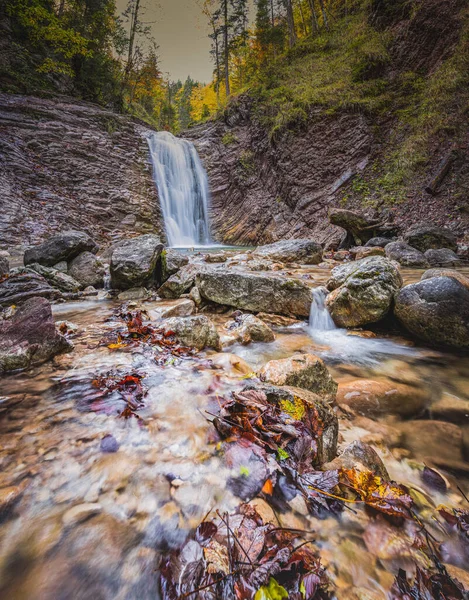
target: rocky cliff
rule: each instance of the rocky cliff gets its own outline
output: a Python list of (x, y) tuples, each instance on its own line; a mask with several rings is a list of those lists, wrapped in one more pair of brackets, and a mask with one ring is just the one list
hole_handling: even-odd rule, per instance
[[(469, 184), (467, 106), (467, 91), (455, 83), (469, 65), (469, 50), (465, 2), (458, 0), (426, 0), (415, 9), (386, 13), (388, 4), (375, 0), (375, 10), (372, 15), (374, 31), (390, 40), (384, 64), (366, 63), (360, 75), (373, 81), (376, 90), (385, 90), (384, 107), (373, 112), (356, 103), (348, 108), (338, 101), (336, 106), (309, 106), (306, 119), (287, 124), (280, 135), (272, 136), (267, 125), (269, 107), (251, 91), (232, 101), (222, 118), (193, 128), (184, 134), (196, 144), (208, 171), (212, 194), (212, 222), (216, 237), (227, 243), (244, 244), (268, 243), (282, 238), (312, 235), (322, 243), (337, 239), (338, 230), (328, 224), (327, 213), (330, 207), (356, 208), (378, 216), (384, 211), (406, 226), (423, 221), (449, 226), (463, 239), (469, 228)], [(426, 193), (425, 188), (452, 150), (450, 168), (434, 194)], [(294, 56), (286, 68), (294, 72)], [(288, 87), (288, 81), (279, 76), (279, 83)], [(433, 113), (438, 116), (439, 123), (434, 123)]]
[(72, 228), (86, 231), (100, 242), (109, 243), (135, 233), (159, 232), (161, 228), (160, 209), (156, 190), (153, 182), (145, 137), (146, 128), (141, 124), (91, 104), (65, 98), (45, 99), (23, 96), (0, 94), (0, 203), (2, 218), (0, 222), (0, 245), (4, 247), (19, 244), (37, 244), (54, 232)]

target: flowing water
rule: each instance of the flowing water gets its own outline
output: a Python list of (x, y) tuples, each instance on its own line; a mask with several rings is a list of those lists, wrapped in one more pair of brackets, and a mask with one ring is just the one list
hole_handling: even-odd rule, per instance
[[(397, 331), (393, 336), (370, 332), (356, 332), (356, 336), (334, 328), (324, 304), (324, 291), (320, 289), (329, 272), (311, 267), (294, 273), (316, 286), (310, 323), (277, 328), (275, 342), (228, 346), (223, 352), (206, 351), (161, 367), (143, 349), (111, 350), (101, 340), (117, 326), (111, 315), (117, 304), (104, 298), (54, 306), (56, 320), (68, 319), (79, 327), (72, 339), (76, 349), (28, 372), (3, 378), (0, 400), (0, 506), (8, 491), (16, 498), (0, 516), (0, 598), (11, 600), (151, 600), (158, 598), (157, 571), (161, 554), (177, 547), (211, 509), (232, 510), (239, 504), (228, 483), (234, 469), (225, 463), (211, 420), (223, 398), (255, 379), (253, 372), (269, 360), (291, 356), (295, 352), (309, 352), (322, 355), (338, 384), (366, 378), (409, 386), (425, 398), (427, 409), (416, 417), (428, 419), (436, 402), (453, 398), (468, 405), (467, 417), (458, 419), (464, 439), (416, 434), (409, 437), (409, 424), (422, 422), (388, 415), (373, 420), (339, 415), (341, 445), (359, 439), (373, 443), (393, 478), (411, 488), (419, 505), (429, 512), (440, 503), (461, 507), (465, 504), (457, 488), (468, 489), (467, 435), (469, 426), (469, 358), (438, 352), (417, 345)], [(390, 541), (384, 520), (370, 521), (362, 509), (346, 510), (339, 519), (330, 517), (320, 521), (308, 515), (304, 505), (292, 502), (290, 509), (275, 516), (280, 526), (300, 528), (314, 533), (316, 544), (339, 599), (384, 600), (398, 568), (410, 566), (414, 550), (407, 538)], [(96, 398), (95, 378), (112, 371), (142, 373), (148, 393), (139, 420), (119, 418), (123, 400), (111, 395), (104, 402)], [(459, 545), (457, 535), (450, 536), (436, 531), (444, 545), (444, 562), (469, 578), (469, 559)], [(447, 493), (430, 490), (421, 479), (422, 462), (440, 467), (450, 485)], [(142, 307), (154, 313), (179, 301), (145, 302)], [(104, 452), (103, 441), (111, 436), (118, 447), (115, 453)], [(230, 315), (209, 315), (221, 330)], [(408, 272), (408, 278), (419, 278), (419, 273)]]
[(171, 247), (188, 247), (206, 245), (210, 243), (210, 232), (208, 216), (209, 190), (207, 176), (194, 145), (187, 140), (178, 138), (168, 132), (149, 133), (148, 141), (153, 169), (154, 178), (158, 189), (164, 220), (168, 243)]

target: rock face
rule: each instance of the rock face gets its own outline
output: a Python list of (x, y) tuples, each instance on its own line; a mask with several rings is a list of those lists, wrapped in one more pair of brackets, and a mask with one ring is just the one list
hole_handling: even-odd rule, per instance
[(97, 288), (102, 288), (104, 284), (105, 267), (104, 266), (100, 259), (90, 252), (83, 252), (70, 262), (68, 269), (68, 274), (81, 284), (80, 285), (84, 288), (90, 286)]
[(152, 285), (155, 280), (155, 271), (163, 246), (158, 236), (152, 234), (148, 234), (120, 242), (114, 249), (111, 259), (111, 287), (115, 289), (126, 289), (148, 285)]
[(95, 252), (98, 250), (98, 246), (87, 233), (80, 231), (70, 230), (51, 237), (41, 245), (35, 246), (26, 250), (24, 257), (24, 264), (38, 263), (41, 265), (52, 267), (58, 262), (72, 260), (81, 253), (86, 251)]
[(167, 332), (173, 332), (178, 340), (183, 344), (201, 350), (206, 347), (210, 347), (218, 350), (221, 349), (219, 336), (215, 327), (208, 317), (201, 315), (202, 316), (176, 317), (166, 319), (163, 324), (163, 329)]
[(395, 314), (404, 326), (413, 334), (430, 343), (465, 349), (469, 349), (469, 290), (463, 283), (452, 277), (443, 276), (423, 280), (417, 283), (406, 286), (396, 295), (395, 306)]
[(423, 388), (400, 383), (392, 382), (388, 380), (357, 379), (350, 382), (341, 383), (338, 388), (337, 401), (338, 405), (346, 405), (359, 414), (370, 417), (384, 416), (388, 414), (404, 417), (409, 417), (417, 415), (424, 410), (430, 399)]
[(152, 176), (144, 127), (128, 118), (86, 102), (61, 97), (50, 99), (1, 93), (0, 98), (0, 113), (1, 149), (3, 166), (1, 207), (0, 238), (4, 244), (36, 244), (67, 228), (86, 231), (99, 242), (115, 242), (132, 234), (159, 232), (162, 223), (157, 192)]
[(403, 242), (392, 242), (386, 246), (385, 251), (387, 258), (394, 260), (403, 266), (419, 268), (428, 268), (429, 264), (425, 255), (418, 250)]
[(423, 252), (432, 249), (448, 248), (454, 251), (457, 251), (457, 240), (455, 235), (448, 229), (431, 225), (416, 225), (407, 231), (404, 235), (404, 240), (411, 246)]
[(322, 434), (318, 439), (317, 462), (320, 465), (335, 458), (337, 451), (338, 430), (339, 430), (337, 417), (328, 404), (318, 395), (305, 389), (288, 386), (277, 386), (265, 384), (263, 385), (248, 386), (244, 389), (254, 389), (263, 391), (266, 395), (269, 402), (280, 406), (283, 410), (296, 412), (302, 403), (314, 408), (317, 412), (318, 417), (321, 424)]
[(242, 314), (237, 316), (232, 320), (227, 322), (225, 327), (236, 340), (243, 344), (247, 344), (251, 342), (272, 342), (275, 338), (273, 331), (260, 319), (251, 314)]
[(51, 286), (45, 278), (35, 272), (28, 269), (25, 269), (18, 272), (13, 272), (7, 279), (0, 283), (0, 305), (6, 306), (23, 302), (28, 299), (37, 296), (52, 299), (60, 297), (61, 293), (56, 289)]
[(32, 263), (28, 267), (33, 270), (46, 279), (51, 286), (54, 287), (63, 292), (68, 292), (73, 293), (79, 291), (80, 287), (80, 283), (68, 274), (62, 272), (50, 267), (46, 267), (36, 263)]
[(322, 249), (321, 245), (314, 241), (305, 239), (306, 240), (287, 240), (278, 242), (264, 246), (258, 247), (253, 253), (253, 255), (275, 261), (279, 261), (285, 263), (318, 264), (322, 261)]
[(9, 263), (8, 258), (1, 256), (0, 257), (0, 278), (1, 278), (9, 273)]
[(331, 376), (326, 366), (322, 360), (316, 356), (308, 354), (296, 354), (286, 359), (276, 360), (269, 361), (259, 372), (259, 376), (261, 380), (278, 386), (291, 386), (306, 389), (313, 392), (323, 398), (333, 401), (335, 398), (338, 386)]
[(255, 312), (265, 312), (308, 317), (312, 300), (312, 294), (310, 288), (299, 280), (280, 277), (268, 276), (251, 273), (213, 271), (199, 273), (196, 278), (196, 284), (202, 297), (213, 302)]
[(426, 251), (424, 255), (428, 262), (430, 266), (435, 267), (444, 267), (457, 266), (461, 262), (459, 258), (454, 251), (448, 248), (442, 248), (440, 249), (431, 249)]
[(71, 349), (69, 342), (57, 332), (52, 315), (50, 303), (46, 299), (36, 297), (29, 299), (15, 312), (11, 318), (0, 322), (0, 372), (4, 372), (26, 368), (45, 361), (60, 352)]
[(402, 279), (398, 269), (392, 262), (382, 257), (377, 256), (366, 258), (357, 262), (339, 266), (333, 269), (328, 284), (328, 288), (333, 290), (326, 300), (327, 307), (335, 323), (341, 327), (355, 327), (377, 322), (384, 318), (391, 308), (394, 295), (402, 285)]

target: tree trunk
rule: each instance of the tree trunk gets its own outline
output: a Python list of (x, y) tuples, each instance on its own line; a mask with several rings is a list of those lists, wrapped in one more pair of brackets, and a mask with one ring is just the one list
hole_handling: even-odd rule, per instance
[(445, 178), (449, 171), (453, 163), (456, 159), (456, 154), (453, 148), (443, 159), (440, 163), (437, 169), (432, 178), (429, 182), (425, 188), (426, 192), (431, 195), (436, 195), (438, 187), (439, 187)]
[(325, 7), (324, 2), (324, 0), (319, 0), (319, 2), (323, 19), (324, 24), (325, 28), (329, 31), (329, 24)]
[(310, 9), (311, 13), (311, 29), (312, 33), (317, 33), (319, 29), (316, 13), (314, 5), (314, 0), (308, 0), (309, 2)]
[(308, 35), (307, 34), (307, 28), (302, 5), (302, 0), (299, 0), (299, 6), (302, 23), (304, 36)]
[(228, 43), (229, 41), (229, 37), (228, 10), (228, 0), (224, 0), (223, 6), (224, 14), (224, 57), (225, 79), (225, 83), (226, 97), (228, 98), (230, 94), (229, 67), (229, 47)]
[(293, 9), (292, 0), (287, 0), (286, 4), (287, 10), (287, 18), (289, 37), (289, 47), (292, 48), (295, 44), (297, 39), (296, 37), (296, 33), (295, 29)]

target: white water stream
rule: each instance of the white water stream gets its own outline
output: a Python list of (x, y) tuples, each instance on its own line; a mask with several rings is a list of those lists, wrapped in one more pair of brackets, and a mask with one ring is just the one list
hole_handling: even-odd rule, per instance
[(208, 214), (209, 189), (207, 176), (194, 145), (188, 140), (177, 138), (168, 132), (158, 132), (148, 135), (148, 141), (153, 168), (153, 174), (158, 190), (162, 208), (168, 244), (173, 247), (189, 247), (210, 244), (210, 236)]

